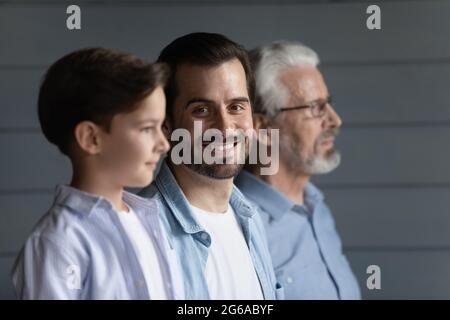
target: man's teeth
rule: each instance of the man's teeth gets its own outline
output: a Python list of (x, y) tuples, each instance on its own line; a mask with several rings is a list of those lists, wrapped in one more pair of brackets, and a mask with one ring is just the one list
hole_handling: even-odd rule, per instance
[(220, 151), (232, 149), (234, 147), (234, 143), (231, 143), (227, 144), (217, 144), (213, 145), (215, 150)]

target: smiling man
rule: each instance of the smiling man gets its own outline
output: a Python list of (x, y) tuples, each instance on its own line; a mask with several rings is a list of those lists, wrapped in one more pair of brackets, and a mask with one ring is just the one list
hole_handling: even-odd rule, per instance
[(254, 125), (257, 130), (264, 128), (279, 129), (280, 142), (279, 169), (275, 175), (261, 175), (259, 166), (249, 166), (249, 170), (243, 171), (236, 180), (236, 184), (245, 195), (259, 207), (266, 229), (277, 278), (284, 288), (286, 299), (356, 299), (360, 297), (358, 285), (346, 259), (342, 252), (342, 246), (330, 211), (324, 201), (324, 196), (310, 181), (311, 176), (330, 172), (340, 164), (340, 154), (333, 144), (342, 123), (341, 119), (332, 106), (329, 93), (323, 77), (317, 67), (319, 60), (317, 54), (311, 49), (299, 43), (281, 41), (251, 51), (250, 58), (255, 77)]
[[(248, 155), (249, 141), (237, 133), (253, 128), (252, 113), (249, 95), (250, 69), (246, 50), (220, 34), (194, 33), (176, 39), (163, 50), (158, 60), (171, 66), (171, 74), (165, 91), (167, 100), (166, 130), (168, 137), (177, 135), (181, 131), (192, 137), (189, 150), (181, 150), (182, 155), (175, 152), (176, 144), (172, 143), (171, 156), (164, 162), (154, 183), (142, 191), (141, 195), (157, 200), (164, 211), (163, 219), (166, 225), (171, 243), (175, 248), (181, 262), (186, 299), (276, 299), (282, 297), (282, 289), (277, 285), (266, 241), (263, 224), (255, 210), (233, 184), (233, 179), (244, 166), (238, 161), (240, 155)], [(211, 163), (202, 157), (208, 150), (213, 160), (222, 160)], [(200, 141), (197, 137), (196, 130), (201, 130)], [(179, 161), (181, 157), (192, 161)], [(193, 157), (186, 157), (189, 151)]]

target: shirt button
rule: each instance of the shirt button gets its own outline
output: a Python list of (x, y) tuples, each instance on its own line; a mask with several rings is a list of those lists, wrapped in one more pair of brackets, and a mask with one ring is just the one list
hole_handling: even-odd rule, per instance
[(204, 232), (201, 234), (201, 238), (204, 240), (208, 240), (208, 234)]
[(294, 281), (292, 277), (287, 277), (286, 280), (287, 283), (290, 284), (294, 282), (292, 281)]
[(144, 283), (145, 285), (144, 281), (140, 280), (141, 281), (136, 281), (136, 285), (139, 289), (140, 288), (144, 287)]

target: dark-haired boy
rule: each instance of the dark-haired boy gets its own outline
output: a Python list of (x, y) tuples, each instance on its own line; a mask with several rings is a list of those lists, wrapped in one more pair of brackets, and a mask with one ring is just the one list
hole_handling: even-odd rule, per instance
[(51, 208), (35, 227), (20, 253), (13, 269), (13, 281), (18, 297), (24, 299), (170, 299), (183, 298), (184, 294), (178, 270), (178, 262), (167, 240), (164, 229), (160, 222), (157, 204), (124, 191), (124, 187), (142, 187), (151, 182), (154, 170), (161, 154), (168, 150), (168, 143), (160, 129), (165, 116), (165, 98), (163, 90), (167, 76), (167, 67), (162, 64), (150, 64), (134, 56), (103, 48), (89, 48), (70, 53), (53, 64), (47, 72), (40, 88), (38, 106), (40, 124), (45, 137), (69, 157), (73, 168), (73, 174), (70, 186), (60, 185), (56, 188), (55, 200)]

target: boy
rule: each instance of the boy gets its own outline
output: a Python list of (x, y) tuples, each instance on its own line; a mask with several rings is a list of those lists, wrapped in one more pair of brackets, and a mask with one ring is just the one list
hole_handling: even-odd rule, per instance
[(71, 159), (73, 174), (70, 186), (59, 185), (56, 189), (55, 199), (51, 208), (35, 227), (19, 255), (13, 269), (13, 281), (18, 297), (24, 299), (178, 299), (184, 296), (176, 257), (169, 245), (160, 221), (157, 204), (122, 190), (126, 187), (143, 187), (150, 183), (160, 156), (168, 150), (168, 143), (160, 129), (165, 116), (165, 98), (163, 90), (168, 73), (165, 64), (149, 64), (134, 56), (103, 48), (90, 48), (73, 52), (60, 59), (50, 67), (40, 88), (38, 106), (40, 124), (45, 137)]

